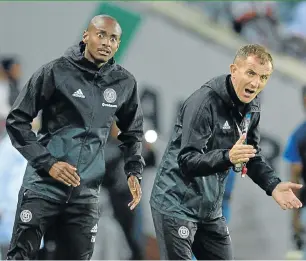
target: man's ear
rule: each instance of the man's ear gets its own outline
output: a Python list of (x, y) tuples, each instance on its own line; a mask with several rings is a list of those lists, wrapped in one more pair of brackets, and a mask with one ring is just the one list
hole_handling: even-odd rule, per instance
[(118, 43), (116, 51), (117, 52), (120, 46), (121, 40), (119, 40)]
[(232, 76), (237, 70), (237, 65), (235, 64), (231, 64), (230, 67), (230, 72)]
[(86, 29), (83, 34), (83, 36), (82, 41), (86, 44), (87, 44), (89, 35), (88, 36), (88, 32)]

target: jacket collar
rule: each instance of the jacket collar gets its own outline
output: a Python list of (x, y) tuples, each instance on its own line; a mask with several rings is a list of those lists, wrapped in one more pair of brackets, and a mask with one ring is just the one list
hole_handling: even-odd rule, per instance
[[(235, 105), (233, 101), (228, 92), (226, 85), (227, 85), (228, 77), (230, 77), (230, 75), (229, 74), (226, 74), (219, 76), (212, 79), (206, 83), (204, 85), (210, 88), (223, 100), (226, 105), (232, 109), (233, 109)], [(257, 96), (253, 101), (248, 104), (247, 105), (247, 112), (259, 112), (260, 110), (260, 98)]]

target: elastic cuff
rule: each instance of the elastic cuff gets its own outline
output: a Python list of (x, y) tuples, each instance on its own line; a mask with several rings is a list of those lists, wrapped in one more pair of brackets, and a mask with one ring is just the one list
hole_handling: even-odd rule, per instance
[(273, 191), (278, 184), (282, 182), (281, 181), (279, 178), (277, 178), (273, 181), (267, 186), (266, 193), (268, 196), (271, 196)]
[(135, 173), (129, 172), (131, 173), (127, 173), (127, 178), (128, 180), (130, 176), (134, 176), (137, 177), (137, 178), (140, 184), (142, 179), (142, 178), (141, 174)]
[(124, 169), (127, 174), (130, 173), (141, 174), (143, 171), (144, 166), (141, 162), (135, 161), (130, 161), (125, 164)]
[(43, 168), (48, 174), (50, 170), (55, 163), (59, 161), (54, 157), (51, 157), (49, 161), (44, 164)]
[(232, 167), (234, 166), (230, 160), (229, 154), (229, 150), (226, 150), (223, 155), (224, 162), (228, 168)]

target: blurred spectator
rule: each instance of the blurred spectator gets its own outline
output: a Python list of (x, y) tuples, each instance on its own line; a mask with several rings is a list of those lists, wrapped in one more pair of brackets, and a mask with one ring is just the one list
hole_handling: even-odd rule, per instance
[(293, 7), (292, 12), (292, 18), (286, 23), (287, 25), (287, 29), (290, 33), (301, 37), (305, 39), (306, 37), (306, 15), (305, 17), (306, 11), (306, 3), (305, 1), (301, 1)]
[(205, 1), (185, 2), (191, 5), (195, 5), (201, 9), (209, 17), (211, 21), (224, 25), (231, 26), (234, 31), (242, 36), (246, 41), (253, 43), (258, 43), (264, 45), (270, 49), (279, 53), (289, 55), (301, 60), (306, 60), (306, 1), (296, 0), (298, 1), (214, 1), (216, 2)]
[(232, 15), (232, 19), (233, 27), (234, 31), (238, 33), (248, 41), (252, 43), (258, 43), (263, 45), (275, 51), (280, 51), (282, 47), (281, 42), (280, 36), (278, 30), (277, 3), (274, 1), (243, 1), (245, 2), (237, 1), (231, 1), (230, 7), (230, 11)]
[(0, 156), (2, 160), (0, 162), (0, 225), (0, 244), (2, 257), (5, 257), (7, 252), (10, 241), (12, 234), (16, 208), (18, 199), (18, 194), (19, 188), (22, 182), (24, 170), (25, 170), (27, 162), (23, 157), (11, 144), (10, 138), (6, 135), (0, 142)]
[(280, 51), (282, 47), (282, 44), (278, 28), (278, 10), (276, 1), (216, 1), (212, 2), (206, 1), (196, 1), (192, 4), (201, 8), (206, 15), (214, 22), (231, 26), (234, 31), (242, 36), (248, 42), (261, 44), (275, 51)]
[(19, 62), (16, 58), (10, 57), (11, 58), (6, 58), (2, 59), (1, 64), (7, 78), (9, 86), (9, 96), (8, 98), (10, 107), (12, 106), (18, 95), (20, 90), (19, 87), (21, 75), (21, 66)]
[(283, 34), (284, 34), (283, 38), (284, 52), (296, 58), (302, 59), (306, 60), (306, 4), (305, 0), (295, 4), (292, 8), (291, 15), (291, 19), (289, 19), (284, 23), (283, 30)]
[[(0, 228), (0, 260), (1, 258), (1, 253), (3, 258), (7, 256), (6, 255), (11, 238), (12, 234), (15, 215), (18, 199), (18, 193), (22, 182), (23, 176), (27, 163), (25, 159), (12, 145), (9, 137), (5, 132), (5, 136), (0, 141), (0, 158), (3, 160), (0, 160)], [(33, 121), (32, 126), (33, 130), (37, 130), (39, 126), (39, 121), (37, 118)]]
[[(306, 122), (305, 120), (303, 123), (298, 126), (290, 136), (287, 143), (284, 153), (284, 159), (290, 163), (291, 177), (291, 182), (306, 184)], [(297, 250), (304, 249), (304, 259), (306, 259), (306, 250), (303, 238), (303, 234), (305, 233), (306, 225), (306, 188), (304, 187), (300, 192), (298, 196), (303, 204), (303, 208), (301, 209), (293, 210), (292, 226), (293, 230), (294, 240)], [(302, 90), (303, 106), (306, 112), (306, 86)]]
[(0, 65), (0, 94), (1, 92), (0, 99), (0, 121), (5, 121), (6, 117), (7, 116), (11, 106), (10, 107), (9, 98), (9, 81), (6, 73), (1, 64)]
[(21, 75), (21, 67), (19, 62), (14, 58), (5, 58), (1, 59), (0, 64), (0, 121), (0, 133), (4, 131), (5, 125), (5, 120), (7, 116), (10, 109), (19, 93), (19, 82)]

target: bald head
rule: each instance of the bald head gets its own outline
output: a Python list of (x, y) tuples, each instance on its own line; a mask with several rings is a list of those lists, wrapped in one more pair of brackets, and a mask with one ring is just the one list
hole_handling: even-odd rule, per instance
[(121, 26), (120, 25), (117, 20), (113, 17), (108, 15), (98, 15), (94, 17), (93, 17), (90, 22), (87, 29), (88, 31), (90, 30), (94, 30), (98, 29), (103, 28), (106, 26), (111, 26), (115, 29), (115, 33), (121, 36), (122, 32)]
[(83, 35), (83, 41), (86, 45), (85, 50), (85, 58), (95, 63), (99, 66), (106, 62), (114, 56), (118, 49), (120, 44), (121, 39), (122, 30), (119, 24), (116, 19), (110, 16), (106, 15), (97, 15), (91, 19), (87, 29)]

